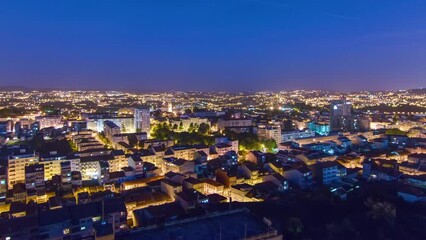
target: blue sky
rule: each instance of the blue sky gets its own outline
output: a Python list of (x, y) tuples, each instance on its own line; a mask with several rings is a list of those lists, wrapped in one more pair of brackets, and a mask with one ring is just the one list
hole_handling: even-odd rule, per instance
[(347, 91), (358, 90), (381, 90), (426, 87), (426, 1), (380, 0), (324, 0), (185, 0), (93, 1), (89, 0), (33, 1), (0, 1), (0, 86), (15, 85), (40, 88), (109, 89), (150, 91), (159, 90), (244, 91), (294, 89), (326, 89)]

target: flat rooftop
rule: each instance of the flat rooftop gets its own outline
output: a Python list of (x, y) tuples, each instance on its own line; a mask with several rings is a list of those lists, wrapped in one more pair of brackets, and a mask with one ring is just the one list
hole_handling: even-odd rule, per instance
[(186, 219), (170, 222), (159, 228), (150, 226), (135, 230), (125, 235), (117, 237), (120, 239), (157, 240), (172, 239), (192, 240), (221, 239), (243, 239), (266, 233), (268, 232), (268, 227), (263, 221), (261, 217), (257, 217), (253, 215), (246, 209), (239, 209), (218, 213), (214, 213), (209, 215)]

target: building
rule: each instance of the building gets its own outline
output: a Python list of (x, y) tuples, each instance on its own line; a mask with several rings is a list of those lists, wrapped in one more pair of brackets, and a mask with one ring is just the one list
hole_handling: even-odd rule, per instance
[(231, 127), (250, 127), (253, 125), (252, 120), (251, 118), (223, 118), (225, 119), (220, 119), (217, 124), (219, 132), (220, 131), (224, 131), (226, 128)]
[(330, 128), (331, 130), (342, 131), (348, 131), (351, 129), (352, 115), (352, 104), (344, 100), (339, 100), (337, 101), (332, 101), (330, 107)]
[(121, 129), (117, 124), (112, 121), (107, 120), (107, 121), (104, 122), (104, 133), (106, 138), (111, 142), (113, 142), (113, 136), (121, 134)]
[(44, 166), (43, 164), (35, 163), (37, 164), (33, 164), (26, 166), (25, 167), (25, 186), (27, 191), (29, 190), (33, 190), (40, 189), (44, 188)]
[(39, 116), (34, 119), (36, 120), (34, 121), (39, 122), (40, 126), (40, 129), (51, 127), (58, 128), (63, 127), (62, 117), (60, 116)]
[(0, 121), (0, 134), (3, 135), (8, 133), (13, 132), (13, 121), (9, 120), (7, 121)]
[(150, 110), (147, 108), (135, 108), (134, 111), (134, 128), (136, 132), (146, 132), (148, 135), (150, 132)]
[[(306, 138), (315, 137), (315, 131), (313, 131), (309, 129), (305, 130), (299, 131), (288, 131), (282, 132), (281, 136), (281, 140), (282, 142), (293, 141), (291, 140)], [(277, 144), (279, 144), (278, 141)]]
[(322, 122), (310, 122), (308, 125), (309, 129), (314, 132), (322, 136), (325, 136), (329, 134), (330, 130), (330, 125), (328, 123)]
[(136, 131), (134, 121), (134, 117), (132, 116), (128, 116), (112, 117), (108, 116), (106, 117), (102, 116), (100, 117), (96, 116), (93, 118), (87, 118), (87, 129), (97, 132), (101, 132), (104, 131), (104, 122), (109, 121), (113, 122), (114, 123), (118, 126), (119, 126), (122, 133), (132, 133)]
[(70, 170), (73, 171), (80, 171), (80, 157), (76, 155), (72, 154), (68, 155), (60, 154), (54, 151), (47, 154), (40, 154), (39, 157), (39, 163), (44, 165), (44, 181), (51, 180), (53, 176), (57, 175), (61, 175), (62, 168), (61, 164), (65, 162), (69, 162)]
[(312, 165), (311, 164), (314, 179), (319, 183), (322, 184), (329, 184), (334, 181), (336, 181), (340, 179), (340, 175), (339, 166), (337, 162), (333, 161), (328, 161), (330, 162), (318, 162)]
[(282, 141), (281, 125), (259, 125), (258, 128), (258, 135), (260, 139), (274, 139), (277, 144), (281, 143)]
[(7, 153), (7, 157), (6, 155), (8, 168), (7, 175), (7, 183), (8, 189), (12, 189), (13, 185), (17, 183), (25, 183), (25, 167), (29, 165), (34, 164), (38, 162), (39, 158), (35, 153), (35, 151), (29, 147), (23, 146), (19, 146), (15, 147), (12, 147), (5, 150)]
[(169, 172), (181, 173), (183, 174), (187, 173), (194, 172), (195, 168), (195, 162), (193, 161), (182, 159), (171, 157), (169, 158), (164, 158), (163, 161), (162, 166), (162, 170), (164, 173)]
[(312, 172), (304, 163), (303, 165), (295, 168), (289, 169), (284, 171), (284, 177), (289, 180), (290, 183), (303, 189), (310, 187), (313, 183), (313, 177)]

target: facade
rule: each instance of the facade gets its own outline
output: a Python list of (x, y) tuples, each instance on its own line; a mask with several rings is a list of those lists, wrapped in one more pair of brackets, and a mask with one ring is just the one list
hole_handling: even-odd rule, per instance
[(291, 169), (284, 171), (284, 177), (289, 180), (289, 182), (303, 189), (310, 187), (313, 183), (313, 178), (312, 171), (306, 166), (302, 166), (297, 168)]
[(252, 119), (248, 118), (238, 118), (234, 119), (233, 118), (229, 119), (220, 119), (217, 125), (218, 125), (218, 130), (220, 131), (224, 131), (226, 128), (231, 127), (249, 127), (253, 125), (252, 123)]
[(7, 181), (8, 189), (12, 189), (13, 185), (17, 183), (25, 183), (25, 167), (29, 165), (37, 163), (39, 159), (38, 157), (32, 149), (27, 147), (18, 147), (10, 149), (10, 154), (7, 162), (8, 166), (7, 177)]
[(277, 144), (281, 143), (282, 142), (281, 127), (280, 125), (259, 125), (258, 128), (258, 134), (259, 138), (264, 139), (274, 139)]
[(104, 122), (106, 121), (110, 121), (114, 123), (118, 126), (120, 127), (122, 133), (132, 133), (136, 131), (134, 122), (134, 118), (132, 117), (122, 116), (124, 117), (112, 117), (92, 118), (88, 118), (87, 121), (87, 129), (97, 132), (101, 132), (104, 131)]
[(35, 118), (35, 121), (39, 122), (40, 126), (40, 129), (51, 127), (57, 128), (62, 127), (63, 127), (62, 117), (60, 116), (39, 116)]
[(50, 180), (51, 180), (53, 176), (58, 175), (60, 175), (62, 170), (61, 164), (65, 162), (69, 162), (71, 172), (72, 171), (80, 171), (80, 158), (76, 155), (59, 155), (55, 152), (51, 152), (50, 154), (44, 155), (40, 155), (39, 159), (39, 163), (44, 165), (44, 177), (45, 181)]
[(329, 184), (334, 181), (336, 181), (340, 179), (340, 172), (338, 167), (338, 163), (333, 161), (334, 162), (317, 162), (316, 164), (312, 165), (314, 179), (321, 184)]
[[(314, 137), (316, 132), (309, 129), (306, 130), (298, 131), (288, 131), (282, 132), (281, 137), (281, 141), (284, 142), (291, 141), (297, 139), (307, 138)], [(278, 141), (277, 144), (279, 144)]]
[(147, 108), (135, 108), (134, 111), (134, 127), (135, 131), (146, 132), (148, 135), (150, 132), (150, 110)]
[(29, 165), (25, 167), (25, 185), (27, 190), (33, 189), (33, 190), (44, 187), (44, 166), (41, 164), (37, 163), (35, 164)]
[(109, 120), (104, 122), (104, 133), (106, 138), (111, 142), (113, 142), (113, 136), (116, 135), (121, 134), (121, 129), (117, 124)]
[(195, 168), (195, 163), (196, 162), (183, 159), (173, 158), (175, 157), (171, 157), (169, 158), (165, 158), (163, 159), (162, 168), (163, 173), (172, 172), (186, 174), (184, 173), (194, 172)]
[(331, 105), (330, 106), (330, 128), (331, 130), (342, 131), (348, 131), (351, 129), (352, 115), (351, 116), (352, 107), (351, 103), (348, 102), (344, 100), (340, 100), (338, 101), (332, 101)]
[(308, 125), (309, 129), (314, 132), (322, 136), (325, 136), (329, 134), (330, 130), (330, 125), (328, 123), (322, 122), (310, 122)]

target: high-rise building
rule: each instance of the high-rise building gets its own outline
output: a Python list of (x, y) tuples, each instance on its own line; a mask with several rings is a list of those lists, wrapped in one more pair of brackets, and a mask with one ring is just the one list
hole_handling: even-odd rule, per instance
[(259, 138), (264, 139), (274, 139), (277, 144), (281, 143), (282, 141), (282, 139), (281, 126), (276, 124), (277, 125), (259, 125), (258, 130), (258, 134)]
[(135, 127), (136, 131), (145, 132), (148, 134), (149, 134), (150, 130), (150, 112), (149, 108), (135, 108), (134, 111), (134, 119)]
[(344, 100), (339, 100), (335, 101), (332, 101), (330, 107), (330, 130), (343, 131), (349, 131), (351, 128), (351, 124), (352, 114), (351, 116), (352, 107), (351, 103), (348, 102)]

